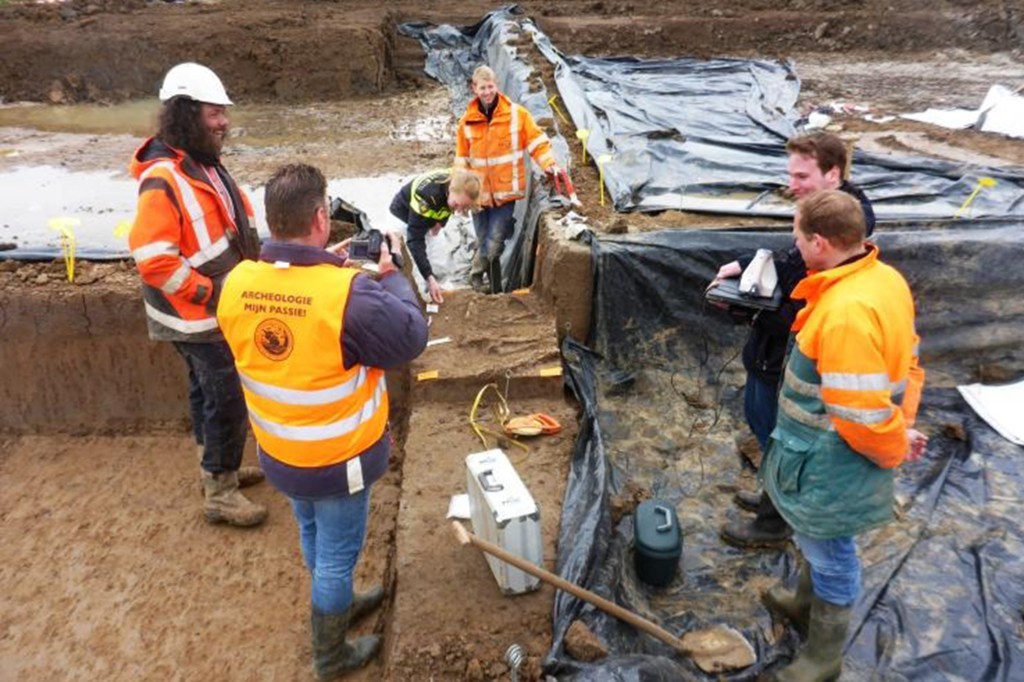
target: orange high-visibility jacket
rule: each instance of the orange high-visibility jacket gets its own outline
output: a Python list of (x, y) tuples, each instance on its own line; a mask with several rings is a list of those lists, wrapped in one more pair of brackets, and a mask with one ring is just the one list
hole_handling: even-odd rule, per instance
[(129, 170), (140, 183), (136, 217), (128, 239), (130, 249), (143, 281), (143, 295), (150, 335), (155, 340), (212, 341), (221, 339), (215, 315), (207, 307), (220, 280), (245, 257), (255, 258), (259, 253), (244, 253), (242, 243), (259, 244), (254, 234), (246, 240), (239, 238), (241, 231), (252, 231), (253, 210), (244, 192), (232, 186), (241, 203), (239, 214), (245, 225), (239, 225), (202, 168), (182, 152), (151, 137), (136, 151)]
[(497, 104), (490, 121), (480, 110), (478, 99), (473, 99), (458, 124), (455, 166), (473, 170), (482, 176), (481, 206), (488, 207), (501, 205), (524, 198), (527, 181), (524, 156), (528, 153), (541, 169), (546, 171), (556, 162), (549, 138), (536, 124), (526, 108), (512, 102), (503, 94), (499, 93)]
[[(295, 267), (284, 264), (244, 261), (226, 277), (217, 310), (220, 327), (233, 354), (249, 412), (251, 425), (260, 448), (274, 459), (299, 468), (326, 467), (347, 461), (358, 468), (358, 456), (379, 441), (387, 428), (388, 402), (384, 370), (356, 364), (345, 370), (342, 343), (343, 315), (357, 270), (329, 264)], [(348, 480), (353, 487), (363, 476), (350, 468)]]
[[(792, 299), (806, 299), (807, 305), (798, 314), (792, 330), (797, 331), (795, 352), (812, 361), (820, 378), (820, 399), (831, 425), (851, 449), (883, 468), (899, 466), (910, 448), (906, 430), (914, 424), (924, 381), (924, 372), (918, 365), (919, 339), (915, 330), (914, 304), (909, 287), (899, 272), (878, 260), (878, 248), (868, 243), (868, 254), (859, 260), (833, 269), (809, 274), (792, 292)], [(800, 394), (803, 385), (787, 373), (785, 382), (794, 384), (794, 395)], [(780, 410), (785, 411), (798, 408), (780, 402)]]

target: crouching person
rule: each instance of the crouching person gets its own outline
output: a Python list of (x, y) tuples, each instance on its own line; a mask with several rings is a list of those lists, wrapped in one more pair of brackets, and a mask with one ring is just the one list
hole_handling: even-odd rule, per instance
[(865, 220), (858, 200), (838, 190), (824, 190), (811, 195), (798, 203), (793, 234), (809, 273), (790, 294), (807, 302), (793, 323), (796, 337), (783, 378), (777, 421), (759, 476), (772, 502), (795, 533), (795, 540), (805, 560), (795, 592), (773, 587), (764, 597), (768, 609), (794, 623), (808, 641), (796, 660), (771, 678), (793, 682), (818, 682), (839, 677), (852, 606), (860, 594), (860, 565), (854, 536), (892, 521), (894, 497), (893, 469), (907, 459), (919, 458), (928, 439), (913, 427), (925, 375), (919, 367), (914, 305), (909, 287), (898, 271), (880, 261), (877, 246), (865, 241)]
[(381, 250), (378, 280), (344, 265), (348, 254), (341, 248), (326, 249), (330, 226), (325, 179), (318, 169), (305, 165), (289, 165), (278, 170), (265, 187), (265, 206), (271, 235), (258, 260), (241, 263), (226, 279), (218, 307), (218, 319), (235, 359), (258, 448), (259, 459), (269, 481), (290, 499), (299, 529), (302, 554), (312, 577), (311, 616), (314, 668), (319, 679), (330, 679), (364, 665), (376, 655), (381, 642), (376, 634), (347, 641), (348, 627), (383, 603), (384, 592), (380, 585), (360, 594), (353, 594), (353, 573), (364, 542), (371, 485), (387, 471), (390, 447), (385, 370), (413, 360), (426, 346), (427, 326), (414, 291), (392, 262), (388, 243)]

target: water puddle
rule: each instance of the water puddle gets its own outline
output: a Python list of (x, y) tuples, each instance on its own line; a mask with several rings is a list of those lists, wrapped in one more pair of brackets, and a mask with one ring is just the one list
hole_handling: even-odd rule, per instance
[(429, 142), (439, 142), (450, 140), (455, 126), (455, 121), (451, 115), (437, 115), (400, 125), (391, 134), (392, 139), (404, 141)]
[[(325, 102), (305, 105), (243, 104), (229, 109), (233, 146), (262, 148), (301, 144), (337, 142), (366, 135), (366, 121), (353, 120), (351, 103)], [(155, 130), (160, 103), (156, 98), (129, 101), (113, 105), (81, 104), (58, 106), (35, 103), (16, 103), (0, 105), (0, 127), (29, 128), (45, 132), (114, 135), (130, 134), (139, 137), (148, 137)], [(449, 114), (432, 116), (398, 125), (390, 133), (391, 138), (406, 141), (433, 142), (451, 140), (454, 122)]]
[(37, 103), (17, 103), (0, 106), (0, 127), (32, 128), (48, 132), (56, 132), (117, 135), (128, 134), (143, 137), (151, 134), (155, 126), (159, 103), (155, 98), (131, 101), (111, 106), (95, 104), (80, 104), (69, 106), (54, 106)]
[(84, 257), (108, 258), (128, 255), (125, 238), (114, 234), (124, 230), (123, 221), (131, 221), (135, 211), (137, 184), (116, 172), (70, 172), (62, 168), (43, 166), (31, 166), (0, 173), (0, 241), (18, 245), (16, 250), (2, 252), (4, 256), (19, 258), (55, 257), (61, 254), (60, 233), (50, 227), (50, 222), (57, 219), (68, 219), (74, 233), (77, 253)]
[[(61, 234), (51, 226), (56, 222), (72, 226), (78, 259), (107, 259), (128, 257), (127, 235), (136, 210), (137, 184), (123, 172), (96, 168), (123, 168), (123, 159), (134, 140), (152, 134), (160, 104), (155, 98), (110, 105), (86, 104), (55, 106), (27, 103), (0, 105), (0, 129), (8, 129), (0, 154), (0, 208), (0, 243), (12, 243), (18, 248), (0, 253), (5, 258), (53, 258), (61, 256)], [(360, 116), (354, 116), (351, 104), (335, 102), (292, 106), (253, 104), (232, 108), (231, 168), (250, 167), (247, 178), (261, 183), (274, 169), (259, 160), (268, 154), (296, 158), (308, 156), (319, 165), (324, 149), (341, 149), (374, 133), (413, 144), (450, 141), (453, 122), (449, 114), (434, 114), (402, 122), (385, 131), (386, 121), (371, 129)], [(341, 197), (366, 213), (372, 226), (382, 230), (404, 232), (404, 225), (388, 212), (392, 198), (409, 177), (395, 173), (370, 177), (336, 177), (329, 180), (328, 194)], [(457, 287), (466, 282), (474, 237), (471, 220), (454, 217), (440, 236), (427, 238), (428, 257), (442, 286)], [(269, 236), (264, 213), (262, 187), (244, 185), (256, 211), (256, 226), (262, 237)], [(96, 165), (80, 163), (84, 145), (109, 145), (112, 151), (107, 155), (84, 152)]]
[[(55, 258), (61, 255), (61, 234), (52, 225), (58, 223), (70, 225), (74, 235), (77, 257), (88, 259), (124, 258), (128, 256), (127, 235), (136, 211), (137, 183), (119, 172), (74, 172), (51, 166), (28, 166), (0, 173), (0, 242), (16, 244), (16, 250), (0, 252), (8, 258)], [(390, 202), (409, 177), (393, 174), (373, 177), (330, 179), (327, 192), (333, 197), (341, 197), (366, 213), (372, 226), (380, 230), (404, 233), (404, 224), (389, 213)], [(442, 286), (450, 287), (462, 286), (466, 280), (474, 237), (471, 220), (454, 216), (440, 236), (427, 238), (428, 257)], [(253, 203), (258, 231), (262, 237), (269, 237), (263, 202), (263, 188), (244, 187)]]

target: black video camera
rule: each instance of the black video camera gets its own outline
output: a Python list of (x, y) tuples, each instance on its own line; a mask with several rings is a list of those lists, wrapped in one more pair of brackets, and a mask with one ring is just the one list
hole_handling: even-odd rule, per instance
[[(384, 241), (387, 237), (378, 230), (372, 229), (353, 238), (349, 246), (349, 259), (371, 261), (375, 263), (379, 262)], [(405, 266), (400, 252), (391, 251), (392, 260), (396, 268), (401, 269)], [(389, 249), (392, 246), (389, 241)]]

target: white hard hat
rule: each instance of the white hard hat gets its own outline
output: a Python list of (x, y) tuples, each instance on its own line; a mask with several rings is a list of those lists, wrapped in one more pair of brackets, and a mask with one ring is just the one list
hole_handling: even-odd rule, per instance
[(159, 93), (160, 102), (164, 102), (176, 96), (185, 96), (200, 102), (217, 105), (233, 105), (220, 79), (212, 70), (205, 66), (195, 63), (187, 62), (176, 65), (167, 72)]

